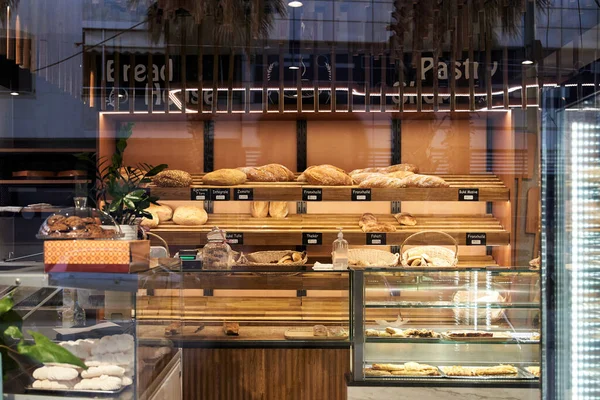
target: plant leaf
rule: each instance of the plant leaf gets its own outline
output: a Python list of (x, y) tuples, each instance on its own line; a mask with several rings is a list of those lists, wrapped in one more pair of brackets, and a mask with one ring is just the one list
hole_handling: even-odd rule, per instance
[(148, 170), (145, 175), (146, 177), (150, 177), (154, 176), (160, 172), (161, 172), (167, 168), (168, 168), (168, 165), (166, 164), (160, 164), (160, 165), (153, 167)]
[(35, 344), (29, 345), (22, 341), (17, 345), (17, 350), (20, 354), (25, 355), (41, 363), (61, 363), (75, 365), (85, 369), (87, 368), (83, 361), (64, 348), (53, 342), (42, 334), (31, 331), (26, 332), (33, 337)]
[(24, 337), (22, 333), (18, 327), (16, 326), (9, 326), (4, 332), (4, 336), (8, 337), (14, 340), (22, 340)]
[(4, 298), (0, 299), (0, 316), (4, 314), (12, 309), (14, 305), (13, 295), (12, 292), (7, 295)]

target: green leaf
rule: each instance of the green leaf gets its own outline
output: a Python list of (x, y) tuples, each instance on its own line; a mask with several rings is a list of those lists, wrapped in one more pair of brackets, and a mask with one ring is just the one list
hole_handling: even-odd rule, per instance
[(122, 200), (118, 199), (120, 200), (116, 200), (110, 203), (110, 205), (108, 209), (110, 213), (116, 212), (119, 208), (121, 206)]
[(22, 333), (18, 327), (16, 326), (9, 326), (4, 332), (4, 336), (6, 336), (14, 340), (22, 340), (24, 337)]
[(148, 170), (145, 175), (146, 177), (150, 177), (154, 176), (160, 172), (161, 172), (167, 168), (168, 168), (168, 165), (166, 164), (160, 164), (160, 165), (153, 167)]
[(0, 315), (4, 314), (12, 309), (14, 305), (13, 295), (12, 292), (7, 295), (4, 298), (0, 299)]
[(85, 369), (87, 368), (83, 361), (64, 348), (53, 342), (42, 334), (31, 331), (26, 332), (33, 337), (35, 344), (29, 345), (22, 341), (17, 345), (17, 350), (20, 354), (25, 355), (41, 363), (61, 363), (75, 365)]
[(132, 210), (135, 210), (135, 206), (134, 202), (130, 199), (126, 197), (126, 198), (123, 199), (123, 202), (126, 207)]
[(141, 214), (142, 217), (149, 219), (153, 219), (153, 215), (149, 212), (145, 211), (142, 211)]
[(141, 198), (147, 192), (143, 189), (138, 189), (133, 191), (129, 194), (136, 197), (140, 197)]
[(117, 151), (119, 151), (121, 153), (123, 153), (127, 146), (127, 141), (122, 139), (121, 139), (116, 142)]

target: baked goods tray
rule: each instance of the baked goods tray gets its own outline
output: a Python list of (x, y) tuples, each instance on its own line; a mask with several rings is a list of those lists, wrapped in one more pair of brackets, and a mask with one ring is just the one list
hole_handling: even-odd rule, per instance
[(447, 341), (464, 342), (507, 342), (507, 341), (511, 342), (515, 340), (509, 333), (501, 332), (494, 332), (494, 336), (490, 337), (481, 337), (483, 336), (475, 337), (459, 337), (451, 336), (446, 333), (441, 333), (442, 339)]
[(127, 386), (123, 386), (116, 390), (89, 390), (61, 389), (57, 390), (49, 389), (33, 388), (32, 386), (28, 386), (24, 389), (29, 392), (42, 394), (63, 395), (71, 396), (75, 395), (88, 396), (92, 395), (97, 396), (110, 396), (119, 394), (129, 387)]
[[(514, 374), (498, 375), (474, 376), (453, 376), (445, 374), (445, 369), (448, 366), (438, 366), (438, 368), (443, 374), (445, 378), (452, 379), (459, 379), (482, 380), (500, 380), (529, 379), (538, 379), (526, 371), (520, 368), (516, 367), (518, 373)], [(461, 367), (468, 368), (486, 368), (484, 366), (465, 365)]]
[[(365, 379), (382, 380), (392, 380), (400, 378), (428, 379), (438, 379), (445, 378), (445, 374), (441, 371), (439, 367), (436, 367), (440, 375), (395, 375), (389, 374), (391, 375), (370, 376), (365, 374)], [(364, 368), (368, 369), (372, 368), (372, 364), (366, 364)]]

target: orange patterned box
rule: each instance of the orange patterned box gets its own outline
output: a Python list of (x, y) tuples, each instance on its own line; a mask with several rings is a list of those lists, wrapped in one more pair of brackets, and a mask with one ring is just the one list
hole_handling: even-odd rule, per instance
[(129, 241), (121, 240), (49, 240), (44, 242), (44, 260), (46, 272), (97, 272), (124, 273), (135, 272), (148, 269), (149, 265), (150, 242), (146, 240)]

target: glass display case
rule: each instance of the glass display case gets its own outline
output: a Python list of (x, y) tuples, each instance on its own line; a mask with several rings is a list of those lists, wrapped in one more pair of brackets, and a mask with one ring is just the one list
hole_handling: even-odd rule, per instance
[(353, 334), (352, 377), (354, 382), (377, 382), (391, 386), (407, 384), (468, 386), (481, 384), (502, 387), (539, 388), (540, 349), (540, 272), (527, 269), (485, 268), (472, 269), (451, 267), (443, 269), (425, 268), (352, 270), (352, 330)]
[[(10, 310), (2, 308), (3, 343), (7, 345), (2, 355), (5, 399), (26, 399), (64, 397), (102, 397), (120, 399), (152, 399), (179, 398), (181, 394), (181, 352), (176, 341), (150, 335), (144, 326), (170, 323), (163, 319), (150, 318), (147, 309), (154, 292), (162, 290), (179, 291), (179, 273), (158, 274), (153, 271), (135, 274), (81, 273), (45, 273), (42, 264), (2, 263), (3, 272), (0, 276), (0, 291), (3, 305), (15, 303)], [(179, 303), (171, 303), (170, 310), (173, 315), (178, 315)], [(17, 329), (25, 335), (21, 341), (10, 329)], [(56, 349), (56, 344), (69, 352), (70, 356)]]

